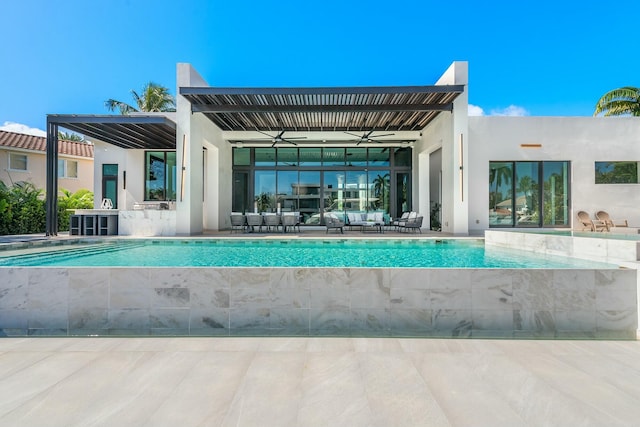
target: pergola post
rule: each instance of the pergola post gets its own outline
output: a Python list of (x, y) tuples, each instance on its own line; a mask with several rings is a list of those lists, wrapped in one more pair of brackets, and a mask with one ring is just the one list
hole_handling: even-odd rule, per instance
[(45, 201), (46, 215), (46, 236), (57, 236), (58, 230), (57, 193), (58, 195), (58, 124), (52, 122), (47, 116), (47, 132), (46, 155), (46, 197)]

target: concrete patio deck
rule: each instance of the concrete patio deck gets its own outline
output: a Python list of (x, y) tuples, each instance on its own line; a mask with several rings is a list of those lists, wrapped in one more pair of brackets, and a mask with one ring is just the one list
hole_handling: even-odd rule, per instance
[(4, 338), (0, 340), (0, 425), (13, 426), (356, 426), (519, 426), (530, 425), (570, 426), (579, 425), (610, 426), (638, 425), (640, 418), (640, 341), (551, 341), (364, 338)]

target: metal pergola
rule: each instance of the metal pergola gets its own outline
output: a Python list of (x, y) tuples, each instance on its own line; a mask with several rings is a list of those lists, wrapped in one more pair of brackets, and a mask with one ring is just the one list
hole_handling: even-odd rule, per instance
[[(453, 101), (465, 90), (465, 85), (433, 85), (429, 86), (348, 87), (301, 88), (243, 88), (179, 87), (179, 94), (191, 102), (191, 113), (202, 113), (223, 131), (415, 131), (422, 130), (442, 112), (453, 112)], [(58, 128), (61, 127), (125, 149), (176, 149), (176, 123), (163, 115), (145, 113), (132, 115), (47, 115), (47, 163), (46, 236), (57, 236), (57, 220)]]
[(133, 149), (176, 149), (176, 123), (162, 115), (47, 115), (46, 177), (46, 236), (57, 236), (58, 226), (57, 202), (58, 186), (58, 129), (61, 127), (122, 148)]
[(231, 131), (420, 131), (433, 120), (440, 112), (453, 110), (453, 100), (464, 91), (464, 85), (435, 85), (431, 86), (293, 88), (242, 88), (180, 87), (178, 92), (190, 101), (193, 113), (203, 113), (222, 130)]

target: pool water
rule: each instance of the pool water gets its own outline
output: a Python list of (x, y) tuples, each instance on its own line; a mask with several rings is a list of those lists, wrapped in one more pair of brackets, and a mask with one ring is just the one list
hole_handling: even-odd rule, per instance
[(182, 240), (175, 239), (159, 240), (149, 239), (145, 240), (115, 240), (91, 244), (87, 243), (36, 251), (31, 250), (0, 257), (0, 266), (123, 267), (312, 267), (463, 268), (618, 268), (614, 265), (557, 256), (547, 256), (525, 251), (518, 251), (491, 247), (485, 248), (483, 240), (461, 239), (429, 240), (323, 240), (319, 239), (273, 240), (200, 239)]

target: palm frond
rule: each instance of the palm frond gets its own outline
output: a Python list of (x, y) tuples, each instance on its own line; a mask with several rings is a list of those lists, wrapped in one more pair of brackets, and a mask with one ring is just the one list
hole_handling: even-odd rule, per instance
[(640, 116), (640, 88), (630, 87), (622, 87), (608, 92), (600, 98), (595, 107), (594, 116), (596, 116), (602, 113), (605, 116), (619, 116), (623, 115)]
[(128, 104), (112, 99), (105, 101), (105, 104), (110, 111), (119, 109), (122, 114), (141, 111), (146, 112), (170, 112), (175, 111), (175, 98), (169, 94), (169, 89), (153, 82), (148, 82), (139, 94), (136, 90), (131, 90), (132, 96), (138, 108), (137, 109)]
[(137, 112), (138, 110), (126, 103), (112, 99), (108, 99), (105, 103), (105, 105), (109, 111), (115, 111), (117, 108), (121, 114), (125, 115), (131, 112)]

